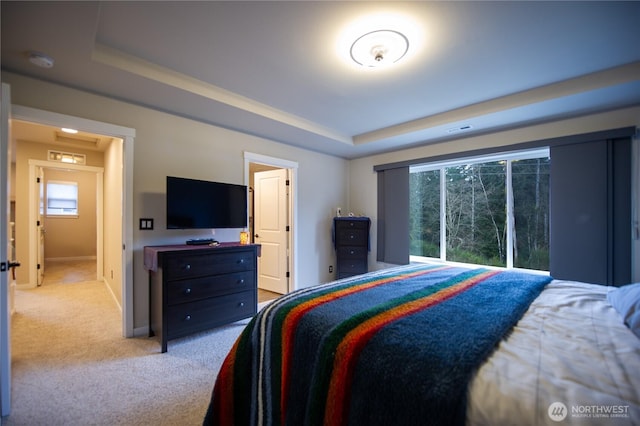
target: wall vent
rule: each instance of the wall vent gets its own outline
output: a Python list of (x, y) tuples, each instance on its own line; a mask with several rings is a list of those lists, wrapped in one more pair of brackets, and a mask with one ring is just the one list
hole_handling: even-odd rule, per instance
[(63, 143), (73, 144), (86, 146), (87, 145), (93, 146), (97, 146), (100, 141), (99, 138), (83, 135), (76, 134), (72, 135), (67, 133), (56, 131), (55, 134), (55, 141)]
[(463, 126), (447, 129), (446, 133), (450, 134), (469, 131), (473, 129), (473, 126), (469, 125), (463, 125)]

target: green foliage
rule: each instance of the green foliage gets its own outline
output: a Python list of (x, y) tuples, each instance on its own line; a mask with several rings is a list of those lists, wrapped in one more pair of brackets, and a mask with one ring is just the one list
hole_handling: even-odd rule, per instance
[[(445, 168), (444, 175), (446, 182), (445, 227), (447, 260), (477, 264), (505, 266), (507, 255), (506, 162), (500, 161), (451, 167)], [(514, 212), (515, 232), (513, 236), (515, 266), (533, 269), (548, 270), (549, 210), (548, 194), (550, 162), (548, 158), (512, 161), (512, 186), (514, 194)], [(410, 174), (410, 254), (431, 257), (440, 257), (440, 170), (415, 173)]]
[(440, 257), (440, 250), (439, 245), (435, 244), (425, 241), (419, 240), (415, 240), (411, 239), (410, 252), (411, 255), (438, 258)]

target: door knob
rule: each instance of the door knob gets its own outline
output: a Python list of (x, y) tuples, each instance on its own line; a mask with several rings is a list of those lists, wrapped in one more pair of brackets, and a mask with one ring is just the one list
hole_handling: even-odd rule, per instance
[(16, 273), (15, 268), (20, 266), (21, 265), (20, 262), (15, 261), (12, 261), (8, 262), (8, 269), (10, 269), (12, 273), (12, 279), (15, 280), (16, 278)]

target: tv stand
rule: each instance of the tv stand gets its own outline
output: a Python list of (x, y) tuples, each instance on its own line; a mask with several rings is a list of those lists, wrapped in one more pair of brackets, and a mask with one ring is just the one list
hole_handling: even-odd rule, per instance
[(161, 352), (167, 352), (167, 341), (176, 338), (216, 327), (255, 315), (257, 311), (257, 258), (260, 254), (260, 245), (242, 245), (235, 243), (221, 243), (218, 247), (204, 246), (145, 246), (145, 269), (149, 270), (150, 300), (149, 315), (149, 336), (157, 335), (160, 339)]
[(215, 239), (211, 238), (202, 238), (198, 239), (190, 239), (186, 241), (187, 246), (188, 245), (215, 245), (220, 244)]

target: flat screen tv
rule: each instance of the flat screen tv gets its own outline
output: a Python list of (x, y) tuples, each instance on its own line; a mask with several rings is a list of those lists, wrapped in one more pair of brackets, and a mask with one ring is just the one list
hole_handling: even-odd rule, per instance
[(166, 185), (167, 229), (204, 229), (227, 228), (247, 228), (247, 187), (243, 185), (232, 184), (167, 176)]

